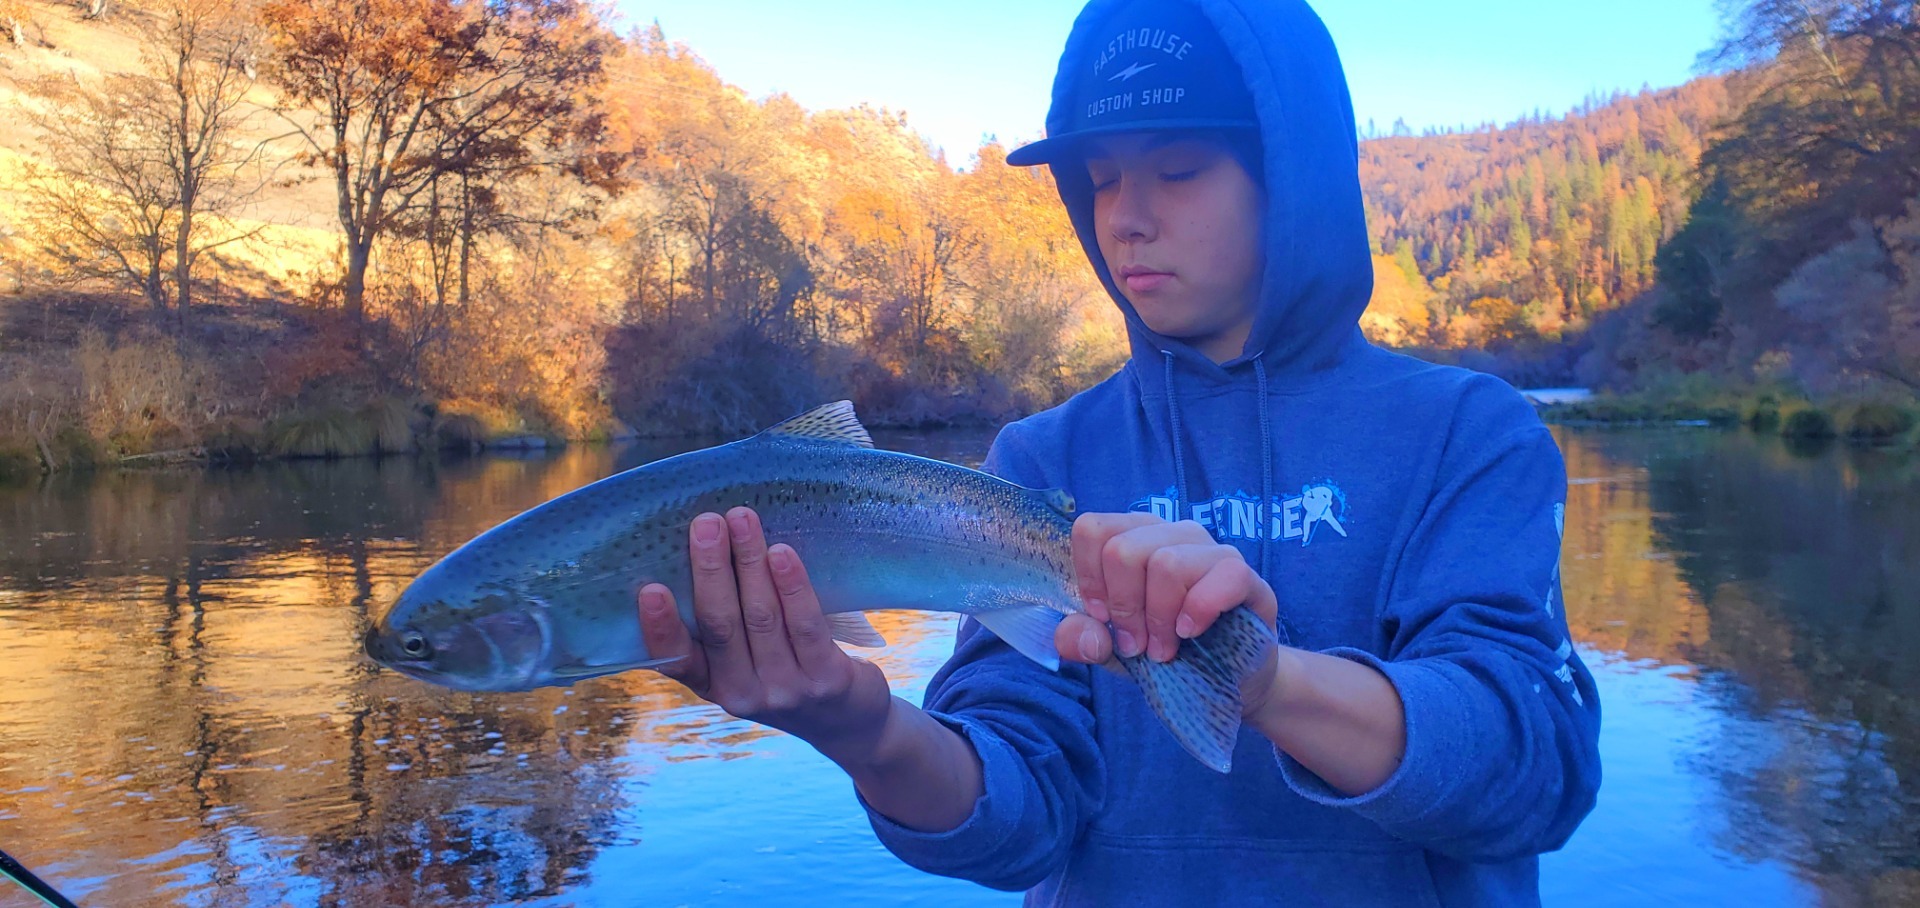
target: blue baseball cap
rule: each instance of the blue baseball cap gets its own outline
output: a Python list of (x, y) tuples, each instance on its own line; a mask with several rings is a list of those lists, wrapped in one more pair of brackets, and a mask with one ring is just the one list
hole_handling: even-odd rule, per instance
[(1137, 131), (1258, 129), (1252, 97), (1238, 68), (1213, 26), (1195, 6), (1178, 0), (1138, 0), (1117, 9), (1094, 34), (1109, 39), (1078, 51), (1078, 59), (1062, 59), (1062, 73), (1074, 79), (1071, 116), (1066, 130), (1011, 151), (1005, 160), (1016, 167), (1049, 164), (1078, 156), (1081, 142), (1089, 137)]

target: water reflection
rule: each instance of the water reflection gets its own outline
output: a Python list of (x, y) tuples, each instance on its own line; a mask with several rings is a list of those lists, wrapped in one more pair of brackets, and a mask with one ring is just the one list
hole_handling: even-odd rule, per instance
[[(0, 844), (84, 903), (104, 905), (563, 905), (845, 901), (1010, 904), (1008, 896), (918, 875), (877, 848), (838, 773), (794, 740), (727, 717), (645, 672), (519, 695), (472, 695), (440, 690), (375, 670), (357, 652), (368, 615), (436, 557), (504, 517), (611, 472), (687, 446), (651, 445), (515, 459), (279, 464), (249, 470), (70, 477), (0, 494)], [(1911, 466), (1837, 448), (1808, 454), (1731, 432), (1563, 433), (1571, 480), (1565, 567), (1568, 616), (1601, 676), (1608, 709), (1607, 784), (1600, 809), (1566, 853), (1547, 862), (1548, 903), (1637, 904), (1656, 899), (1755, 904), (1896, 905), (1920, 903), (1920, 716), (1906, 695), (1920, 686), (1920, 488)], [(885, 614), (875, 621), (895, 645), (875, 656), (910, 698), (947, 652), (950, 620)], [(991, 433), (883, 434), (882, 445), (976, 463)], [(18, 892), (0, 889), (0, 907), (26, 903)]]
[[(1639, 672), (1678, 680), (1661, 695), (1686, 698), (1679, 704), (1611, 698), (1608, 737), (1608, 778), (1602, 799), (1632, 798), (1645, 777), (1619, 773), (1613, 755), (1645, 745), (1657, 733), (1624, 720), (1645, 720), (1661, 709), (1676, 710), (1691, 720), (1673, 752), (1687, 774), (1687, 787), (1666, 792), (1695, 805), (1686, 824), (1709, 842), (1713, 860), (1784, 866), (1814, 891), (1806, 899), (1833, 906), (1920, 904), (1920, 714), (1913, 699), (1920, 676), (1920, 488), (1912, 463), (1837, 446), (1808, 451), (1737, 433), (1686, 431), (1594, 432), (1563, 434), (1572, 482), (1564, 569), (1575, 636), (1602, 653), (1602, 670), (1617, 682)], [(1769, 903), (1800, 904), (1776, 892)]]

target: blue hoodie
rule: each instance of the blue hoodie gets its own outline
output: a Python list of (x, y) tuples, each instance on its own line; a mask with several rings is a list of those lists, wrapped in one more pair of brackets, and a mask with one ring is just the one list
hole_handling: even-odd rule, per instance
[[(1386, 783), (1359, 797), (1342, 796), (1251, 729), (1242, 728), (1230, 774), (1216, 774), (1185, 754), (1152, 714), (1133, 681), (1079, 665), (1049, 673), (968, 621), (952, 658), (929, 685), (926, 710), (970, 739), (982, 762), (985, 792), (961, 826), (938, 835), (909, 830), (868, 809), (881, 842), (911, 866), (1008, 890), (1027, 890), (1032, 905), (1538, 905), (1538, 854), (1560, 847), (1595, 803), (1599, 706), (1591, 676), (1572, 650), (1557, 588), (1566, 474), (1556, 445), (1525, 399), (1498, 379), (1391, 354), (1366, 343), (1356, 324), (1370, 297), (1372, 268), (1358, 175), (1356, 131), (1344, 77), (1328, 32), (1302, 0), (1197, 0), (1235, 58), (1254, 97), (1264, 147), (1266, 256), (1260, 311), (1242, 356), (1222, 364), (1146, 328), (1114, 285), (1096, 245), (1088, 178), (1074, 165), (1054, 168), (1061, 194), (1094, 268), (1126, 316), (1133, 356), (1118, 374), (1056, 408), (1005, 427), (989, 452), (986, 469), (1023, 486), (1066, 488), (1086, 511), (1141, 511), (1197, 521), (1256, 565), (1278, 594), (1283, 641), (1372, 665), (1391, 681), (1405, 706), (1406, 757)], [(1094, 0), (1081, 14), (1068, 40), (1047, 128), (1063, 132), (1072, 103), (1069, 71), (1119, 0)]]

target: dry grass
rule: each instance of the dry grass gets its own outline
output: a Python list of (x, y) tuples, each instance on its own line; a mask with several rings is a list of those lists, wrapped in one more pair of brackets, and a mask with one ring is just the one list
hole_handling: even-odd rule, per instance
[(340, 408), (329, 408), (316, 412), (289, 415), (279, 420), (268, 430), (272, 446), (271, 453), (286, 457), (329, 458), (362, 456), (377, 453), (377, 428), (362, 415)]
[(91, 437), (105, 441), (112, 450), (125, 456), (196, 445), (205, 428), (228, 415), (231, 408), (210, 369), (201, 361), (184, 356), (176, 339), (152, 333), (110, 343), (101, 331), (89, 327), (81, 332), (75, 358), (80, 374), (80, 401), (85, 414), (84, 427)]

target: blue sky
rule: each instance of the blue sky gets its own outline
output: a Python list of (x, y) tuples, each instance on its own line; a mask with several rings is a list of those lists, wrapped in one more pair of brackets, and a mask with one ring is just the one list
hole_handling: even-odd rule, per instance
[[(964, 167), (984, 134), (993, 134), (1010, 143), (1039, 136), (1058, 53), (1081, 0), (615, 0), (627, 28), (659, 20), (669, 38), (687, 43), (726, 79), (756, 97), (783, 90), (808, 108), (821, 109), (866, 103), (908, 113), (908, 121)], [(1506, 122), (1535, 109), (1561, 114), (1592, 93), (1676, 85), (1693, 75), (1696, 56), (1711, 45), (1718, 31), (1712, 0), (1614, 0), (1605, 4), (1548, 0), (1321, 0), (1315, 3), (1341, 50), (1361, 125), (1372, 119), (1383, 132), (1402, 116), (1417, 131), (1427, 126)]]

